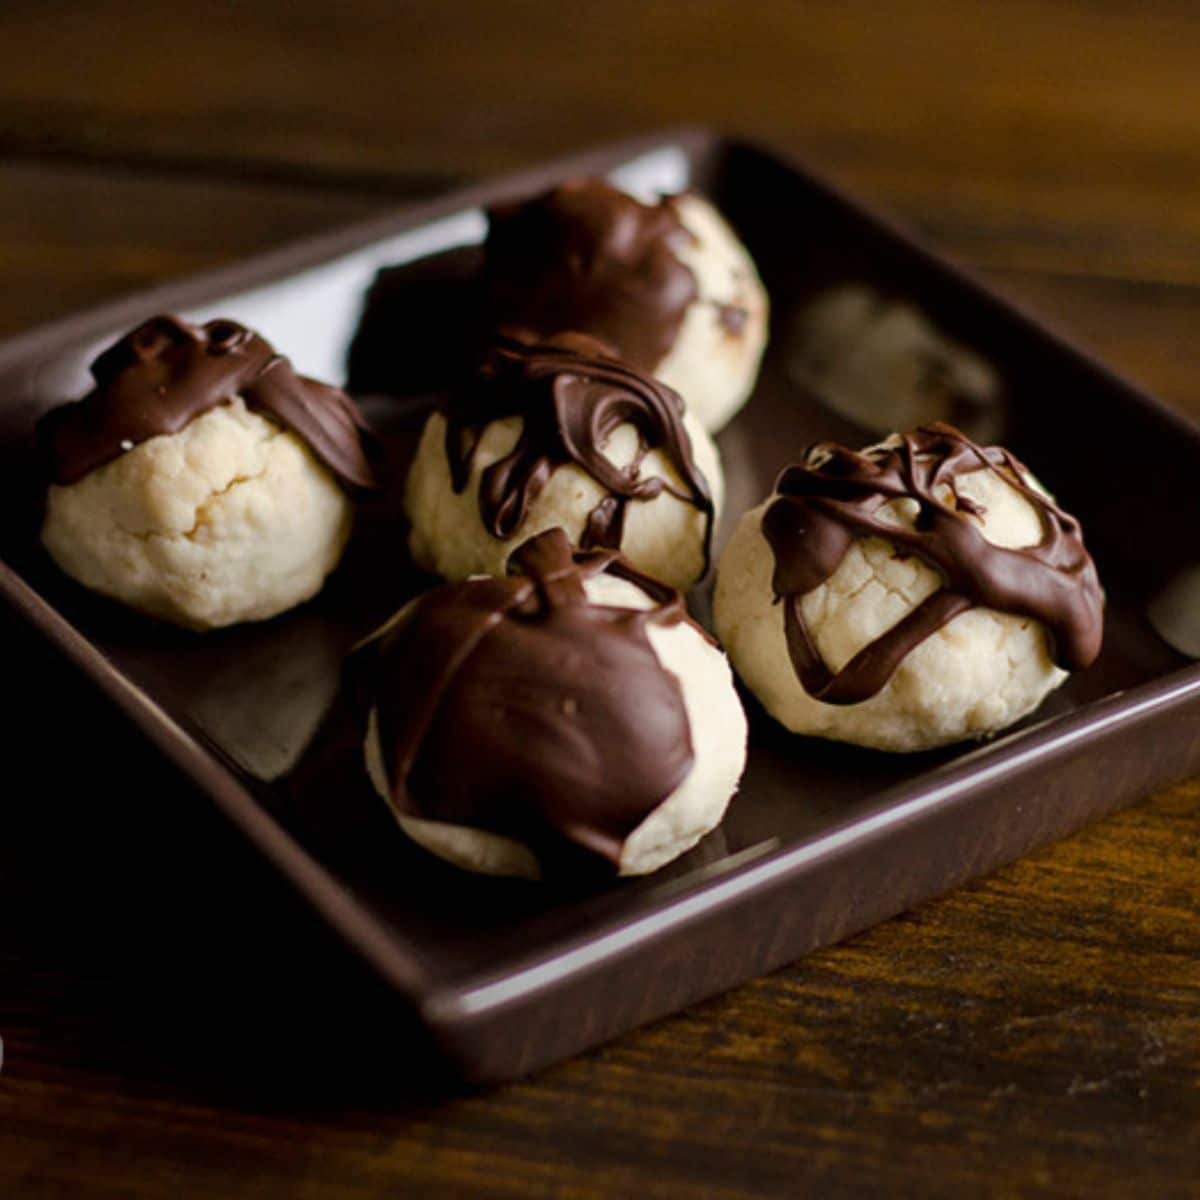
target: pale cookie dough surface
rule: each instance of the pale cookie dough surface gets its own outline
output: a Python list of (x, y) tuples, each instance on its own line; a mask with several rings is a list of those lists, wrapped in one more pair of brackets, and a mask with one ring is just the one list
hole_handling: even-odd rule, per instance
[[(684, 194), (673, 201), (679, 219), (695, 240), (675, 252), (696, 277), (698, 297), (688, 309), (673, 348), (653, 374), (677, 392), (707, 431), (717, 432), (746, 402), (755, 383), (768, 334), (768, 298), (751, 257), (713, 206), (696, 195)], [(719, 319), (722, 304), (746, 309), (745, 323), (737, 334), (727, 329)]]
[[(783, 609), (773, 596), (774, 555), (760, 528), (769, 501), (743, 516), (721, 560), (714, 597), (714, 625), (738, 672), (769, 713), (794, 732), (894, 751), (916, 751), (996, 733), (1032, 711), (1067, 675), (1050, 660), (1045, 632), (1037, 621), (977, 607), (959, 615), (907, 654), (884, 689), (864, 702), (843, 706), (825, 704), (806, 694), (792, 667), (785, 634)], [(887, 631), (941, 585), (940, 575), (917, 558), (897, 555), (890, 541), (870, 536), (856, 540), (833, 575), (801, 600), (803, 617), (827, 666), (835, 673), (869, 643)], [(1035, 544), (1043, 537), (1039, 516), (1018, 492), (989, 470), (958, 477), (958, 493), (984, 506), (983, 519), (972, 517), (990, 542), (1013, 549)], [(893, 520), (910, 526), (915, 502), (902, 500), (889, 506)]]
[[(650, 813), (626, 840), (618, 870), (624, 876), (648, 874), (683, 854), (720, 823), (740, 779), (746, 760), (747, 724), (726, 657), (688, 623), (669, 626), (648, 625), (648, 638), (662, 665), (679, 680), (690, 727), (694, 758), (692, 769), (677, 790)], [(433, 853), (465, 869), (490, 874), (539, 879), (543, 871), (529, 847), (496, 833), (403, 815), (393, 810), (402, 828), (414, 840)], [(588, 580), (585, 586), (591, 602), (645, 610), (652, 605), (641, 589), (625, 581), (602, 575)], [(379, 741), (376, 717), (372, 710), (364, 746), (366, 769), (377, 792), (391, 804)]]
[[(460, 494), (454, 491), (444, 444), (446, 424), (441, 413), (429, 416), (406, 486), (405, 509), (412, 526), (409, 542), (411, 554), (420, 567), (454, 582), (475, 574), (504, 575), (509, 554), (531, 536), (559, 525), (574, 545), (580, 544), (589, 514), (608, 493), (574, 463), (555, 469), (512, 539), (495, 539), (483, 524), (477, 495), (483, 470), (512, 450), (520, 435), (522, 418), (509, 417), (487, 426), (476, 449), (468, 484)], [(638, 570), (684, 591), (702, 575), (706, 516), (689, 503), (665, 493), (647, 501), (631, 501), (626, 510), (621, 552)], [(696, 466), (708, 482), (718, 518), (723, 498), (723, 478), (717, 451), (710, 437), (689, 413), (683, 417)], [(634, 460), (638, 445), (635, 427), (625, 423), (615, 429), (602, 451), (611, 462), (624, 467)], [(662, 452), (653, 450), (641, 462), (641, 477), (660, 476), (680, 490), (686, 489)]]
[(193, 419), (180, 433), (149, 439), (71, 485), (49, 487), (42, 542), (61, 569), (88, 587), (149, 614), (198, 631), (272, 617), (315, 595), (339, 559), (351, 528), (353, 509), (348, 497), (297, 436), (247, 408), (238, 397)]

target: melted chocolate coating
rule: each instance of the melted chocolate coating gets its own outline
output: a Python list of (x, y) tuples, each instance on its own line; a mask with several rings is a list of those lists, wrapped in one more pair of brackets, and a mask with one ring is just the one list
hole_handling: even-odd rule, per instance
[[(552, 529), (526, 542), (509, 560), (520, 575), (476, 579), (440, 588), (421, 597), (376, 644), (373, 672), (380, 742), (394, 805), (401, 813), (508, 834), (551, 856), (565, 841), (615, 865), (628, 835), (683, 782), (694, 762), (689, 723), (678, 679), (662, 667), (645, 633), (649, 624), (669, 625), (688, 619), (679, 593), (643, 577), (610, 552), (573, 552), (562, 529)], [(633, 582), (657, 603), (652, 610), (610, 608), (588, 603), (583, 583), (604, 571)]]
[(493, 331), (482, 297), (483, 246), (478, 244), (456, 247), (379, 271), (364, 298), (363, 311), (347, 355), (347, 390), (359, 396), (374, 393), (406, 398), (442, 392), (468, 378), (490, 344)]
[(490, 308), (498, 321), (546, 336), (573, 329), (591, 334), (614, 346), (622, 359), (645, 371), (653, 371), (672, 350), (689, 306), (699, 295), (694, 272), (679, 259), (677, 249), (693, 240), (668, 197), (648, 206), (596, 178), (570, 181), (532, 200), (492, 209), (485, 249), (484, 281)]
[[(898, 446), (872, 458), (828, 442), (811, 448), (820, 458), (816, 465), (787, 467), (776, 485), (778, 496), (763, 515), (762, 528), (775, 556), (773, 591), (782, 600), (789, 653), (798, 678), (809, 695), (831, 704), (853, 704), (880, 692), (906, 654), (960, 613), (977, 606), (1038, 620), (1048, 632), (1052, 659), (1068, 670), (1082, 670), (1098, 657), (1103, 629), (1103, 596), (1094, 564), (1083, 544), (1078, 522), (1023, 481), (1027, 473), (1011, 453), (999, 447), (980, 447), (955, 428), (938, 422), (904, 436)], [(919, 558), (939, 573), (945, 584), (887, 632), (868, 645), (834, 675), (823, 662), (802, 616), (800, 600), (834, 574), (855, 538), (876, 535)], [(1037, 511), (1045, 533), (1038, 545), (1013, 550), (992, 544), (966, 516), (979, 514), (979, 507), (954, 489), (957, 477), (983, 468), (997, 473)], [(897, 498), (915, 499), (920, 508), (911, 531), (880, 520), (878, 509)], [(950, 504), (936, 494), (949, 487)]]
[[(649, 500), (665, 492), (691, 504), (705, 515), (704, 569), (707, 573), (715, 509), (707, 482), (693, 461), (690, 440), (682, 422), (683, 406), (676, 392), (608, 355), (607, 348), (591, 337), (564, 333), (546, 344), (532, 345), (506, 338), (495, 346), (472, 382), (452, 395), (446, 407), (445, 448), (455, 491), (462, 492), (468, 486), (473, 458), (483, 431), (491, 422), (516, 415), (523, 423), (519, 440), (508, 454), (485, 469), (480, 480), (479, 500), (482, 519), (492, 536), (504, 540), (517, 534), (529, 508), (557, 467), (573, 462), (609, 493), (589, 515), (582, 541), (583, 547), (620, 547), (627, 503)], [(612, 432), (625, 422), (637, 428), (640, 451), (629, 468), (617, 468), (601, 453)], [(683, 482), (682, 489), (657, 476), (640, 478), (640, 463), (651, 449), (660, 449)]]
[(374, 440), (352, 400), (341, 390), (297, 375), (288, 360), (278, 355), (263, 337), (230, 320), (218, 319), (197, 327), (170, 316), (158, 316), (146, 322), (99, 355), (90, 367), (97, 386), (85, 397), (50, 411), (38, 422), (38, 435), (56, 484), (71, 484), (136, 445), (157, 436), (177, 433), (196, 417), (240, 394), (249, 408), (263, 412), (299, 436), (349, 492), (371, 491), (377, 486), (369, 457), (375, 454)]

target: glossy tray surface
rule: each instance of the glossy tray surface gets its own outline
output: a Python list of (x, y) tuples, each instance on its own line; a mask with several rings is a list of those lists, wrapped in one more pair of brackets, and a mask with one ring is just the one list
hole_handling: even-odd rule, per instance
[[(1146, 603), (1196, 562), (1194, 482), (1200, 470), (1200, 433), (804, 170), (747, 144), (692, 132), (625, 143), (466, 191), (217, 272), (100, 308), (0, 344), (0, 454), (11, 519), (0, 532), (0, 590), (37, 628), (79, 663), (216, 802), (398, 989), (461, 1070), (476, 1079), (509, 1077), (571, 1053), (892, 915), (1200, 767), (1200, 668), (1161, 641), (1145, 618)], [(361, 734), (341, 684), (344, 652), (427, 581), (405, 559), (398, 486), (437, 373), (414, 352), (410, 373), (378, 350), (420, 295), (451, 297), (484, 230), (481, 207), (576, 174), (610, 172), (635, 190), (696, 188), (713, 197), (755, 254), (773, 301), (772, 340), (754, 398), (719, 439), (729, 490), (723, 536), (809, 442), (826, 436), (861, 445), (872, 435), (831, 410), (794, 364), (805, 313), (831, 289), (849, 283), (917, 309), (944, 336), (988, 367), (1001, 401), (989, 411), (1008, 444), (1082, 522), (1109, 596), (1104, 655), (1015, 731), (984, 746), (893, 757), (790, 737), (751, 706), (751, 753), (744, 783), (724, 825), (689, 855), (652, 878), (606, 885), (530, 885), (462, 875), (410, 845), (370, 789), (361, 768)], [(238, 318), (260, 329), (304, 372), (351, 384), (387, 441), (395, 484), (363, 513), (343, 566), (317, 601), (274, 622), (199, 637), (151, 626), (84, 594), (57, 573), (36, 544), (40, 489), (29, 434), (39, 412), (87, 389), (86, 365), (97, 349), (140, 319), (159, 310)], [(703, 618), (708, 597), (691, 597)]]

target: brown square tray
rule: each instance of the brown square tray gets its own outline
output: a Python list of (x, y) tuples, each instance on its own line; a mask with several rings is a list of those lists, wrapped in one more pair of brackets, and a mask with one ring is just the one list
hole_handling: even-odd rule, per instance
[[(1195, 480), (1200, 474), (1200, 432), (801, 167), (743, 141), (695, 130), (626, 142), (463, 191), (221, 270), (93, 309), (0, 344), (0, 477), (13, 518), (0, 531), (0, 594), (98, 684), (389, 981), (461, 1072), (477, 1080), (510, 1077), (585, 1048), (885, 919), (1200, 768), (1200, 668), (1163, 644), (1144, 617), (1145, 605), (1169, 578), (1195, 562)], [(767, 492), (778, 470), (815, 437), (868, 440), (788, 377), (789, 314), (808, 297), (836, 280), (856, 280), (918, 305), (948, 334), (986, 358), (1004, 381), (1008, 443), (1082, 521), (1109, 595), (1104, 655), (1015, 731), (986, 745), (898, 758), (789, 737), (752, 706), (750, 766), (724, 827), (657, 877), (602, 886), (532, 886), (463, 875), (413, 848), (365, 784), (354, 726), (338, 692), (343, 652), (423, 582), (405, 561), (395, 490), (364, 512), (344, 564), (317, 602), (267, 624), (198, 637), (151, 626), (83, 593), (54, 571), (36, 543), (40, 487), (32, 455), (31, 424), (43, 409), (86, 389), (86, 362), (106, 341), (157, 310), (238, 317), (261, 328), (303, 371), (349, 381), (384, 432), (399, 477), (425, 400), (366, 394), (424, 379), (419, 363), (393, 381), (372, 345), (407, 288), (452, 286), (470, 246), (484, 230), (479, 208), (577, 174), (618, 171), (633, 185), (706, 191), (729, 216), (760, 264), (774, 305), (773, 340), (754, 399), (719, 439), (729, 480), (726, 527)]]

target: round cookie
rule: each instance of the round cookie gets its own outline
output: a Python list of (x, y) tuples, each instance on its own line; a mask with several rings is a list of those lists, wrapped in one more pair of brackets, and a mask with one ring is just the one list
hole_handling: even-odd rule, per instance
[(439, 856), (471, 871), (538, 878), (557, 864), (588, 860), (621, 875), (649, 874), (689, 849), (720, 822), (745, 767), (747, 725), (725, 656), (687, 616), (680, 594), (642, 576), (612, 552), (574, 552), (562, 530), (550, 530), (525, 543), (513, 556), (514, 575), (448, 584), (417, 599), (398, 614), (364, 653), (373, 655), (367, 679), (372, 698), (364, 751), (369, 776), (409, 836)]
[(740, 676), (772, 715), (792, 731), (893, 751), (915, 751), (996, 733), (1032, 711), (1071, 671), (1085, 668), (1100, 652), (1104, 601), (1093, 562), (1083, 545), (1077, 521), (1057, 507), (1025, 467), (1004, 449), (979, 447), (954, 428), (937, 423), (857, 453), (829, 443), (813, 446), (803, 464), (785, 469), (770, 500), (743, 517), (720, 562), (714, 598), (715, 626)]
[(492, 210), (485, 248), (485, 291), (491, 313), (498, 325), (524, 328), (542, 337), (571, 329), (591, 334), (612, 345), (623, 360), (663, 381), (682, 395), (689, 409), (710, 433), (719, 430), (745, 402), (754, 386), (767, 337), (768, 299), (751, 257), (713, 206), (695, 194), (684, 194), (645, 204), (598, 179), (577, 179), (532, 199)]
[(353, 402), (339, 390), (298, 376), (264, 339), (232, 321), (218, 320), (197, 327), (166, 316), (151, 319), (107, 350), (91, 365), (96, 386), (85, 398), (53, 410), (39, 421), (38, 435), (52, 475), (41, 534), (44, 546), (61, 569), (87, 587), (153, 616), (199, 631), (273, 616), (313, 596), (339, 560), (353, 522), (352, 496), (375, 487), (363, 426)]
[(605, 346), (590, 337), (564, 334), (538, 346), (507, 339), (497, 344), (472, 380), (449, 396), (442, 410), (429, 416), (406, 486), (405, 508), (411, 524), (410, 549), (419, 566), (452, 581), (476, 574), (502, 575), (511, 552), (535, 533), (561, 526), (576, 546), (618, 549), (642, 572), (684, 590), (707, 572), (713, 525), (722, 500), (723, 482), (716, 448), (673, 391), (610, 356)]

